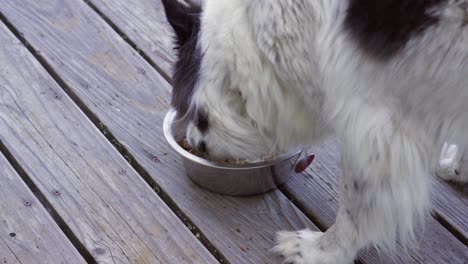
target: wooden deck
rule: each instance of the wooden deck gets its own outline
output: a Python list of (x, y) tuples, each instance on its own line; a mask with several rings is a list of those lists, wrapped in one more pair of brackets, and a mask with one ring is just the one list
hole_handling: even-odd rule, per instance
[[(333, 223), (338, 203), (338, 180), (340, 172), (336, 166), (339, 151), (336, 142), (327, 142), (316, 148), (317, 160), (305, 174), (295, 176), (282, 188), (263, 195), (241, 198), (222, 196), (200, 189), (185, 177), (181, 161), (165, 142), (162, 133), (162, 119), (169, 107), (170, 89), (170, 65), (174, 58), (171, 45), (172, 35), (159, 0), (0, 0), (0, 201), (0, 263), (238, 263), (280, 263), (269, 253), (276, 231), (307, 228), (325, 230)], [(358, 263), (468, 263), (468, 186), (448, 184), (435, 178), (434, 209), (425, 229), (419, 232), (420, 241), (406, 253), (399, 247), (396, 256), (380, 254), (373, 250), (363, 251), (359, 257)]]

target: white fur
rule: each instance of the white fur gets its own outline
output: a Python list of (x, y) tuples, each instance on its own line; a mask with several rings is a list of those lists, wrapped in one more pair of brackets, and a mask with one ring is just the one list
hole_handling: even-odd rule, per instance
[(308, 230), (302, 230), (297, 232), (279, 232), (277, 238), (278, 245), (272, 249), (273, 251), (283, 255), (286, 263), (304, 264), (313, 263), (335, 263), (337, 264), (346, 263), (354, 257), (355, 252), (350, 252), (344, 251), (337, 247), (323, 244), (323, 233), (319, 232), (315, 232)]
[[(202, 19), (201, 49), (204, 55), (201, 67), (202, 72), (194, 97), (193, 103), (199, 107), (205, 107), (209, 110), (210, 128), (204, 138), (211, 155), (218, 157), (232, 157), (256, 160), (268, 155), (284, 151), (290, 147), (312, 141), (319, 134), (320, 126), (310, 126), (311, 121), (317, 124), (314, 120), (320, 118), (317, 111), (303, 107), (306, 101), (294, 92), (295, 88), (286, 86), (282, 79), (278, 77), (273, 64), (268, 62), (257, 45), (247, 9), (246, 1), (233, 0), (235, 1), (206, 1)], [(198, 134), (194, 126), (188, 129), (188, 139), (193, 138)], [(285, 130), (289, 130), (286, 137)]]
[(341, 204), (335, 225), (322, 235), (303, 230), (300, 236), (294, 233), (280, 235), (276, 250), (294, 263), (351, 263), (360, 248), (373, 244), (392, 248), (398, 238), (404, 243), (413, 237), (413, 228), (417, 222), (423, 219), (429, 206), (430, 176), (444, 140), (451, 137), (462, 138), (468, 127), (468, 27), (462, 25), (467, 13), (457, 6), (467, 0), (449, 1), (448, 5), (434, 9), (443, 16), (440, 22), (409, 42), (404, 50), (385, 63), (372, 59), (353, 42), (343, 28), (346, 0), (206, 0), (203, 10), (200, 44), (203, 55), (200, 77), (191, 105), (207, 109), (210, 125), (207, 134), (202, 134), (191, 124), (186, 134), (193, 145), (204, 139), (211, 156), (259, 159), (270, 154), (284, 151), (293, 146), (311, 144), (332, 130), (341, 141), (343, 149), (342, 158)]

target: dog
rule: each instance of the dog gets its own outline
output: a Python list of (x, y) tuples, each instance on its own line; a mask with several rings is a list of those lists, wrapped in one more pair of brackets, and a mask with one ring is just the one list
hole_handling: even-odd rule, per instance
[(343, 173), (340, 183), (340, 203), (335, 224), (324, 233), (305, 230), (294, 232), (279, 231), (274, 251), (283, 256), (286, 262), (298, 264), (331, 264), (352, 263), (360, 249), (372, 245), (384, 249), (392, 249), (397, 241), (406, 246), (414, 237), (414, 226), (424, 222), (430, 207), (430, 176), (435, 170), (442, 178), (467, 181), (466, 165), (462, 164), (468, 120), (468, 0), (206, 0), (202, 3), (162, 0), (168, 21), (174, 30), (177, 60), (174, 65), (172, 105), (177, 111), (177, 129), (179, 137), (186, 137), (190, 145), (212, 158), (220, 159), (229, 158), (255, 160), (286, 151), (292, 147), (313, 145), (329, 135), (339, 138), (342, 148), (340, 165)]

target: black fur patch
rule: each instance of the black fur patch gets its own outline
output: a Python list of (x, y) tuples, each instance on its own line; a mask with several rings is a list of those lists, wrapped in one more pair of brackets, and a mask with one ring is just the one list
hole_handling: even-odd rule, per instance
[(194, 91), (194, 88), (198, 80), (202, 54), (198, 46), (198, 37), (200, 29), (200, 21), (201, 9), (200, 5), (189, 1), (187, 7), (176, 0), (162, 0), (168, 21), (175, 31), (175, 49), (177, 53), (177, 60), (173, 68), (173, 76), (172, 83), (173, 87), (172, 96), (172, 105), (177, 111), (177, 116), (182, 117), (193, 118), (194, 113), (188, 113), (190, 101)]
[(196, 127), (200, 130), (201, 133), (205, 133), (208, 129), (209, 126), (208, 115), (204, 110), (198, 110), (196, 114), (194, 119)]
[(207, 153), (207, 149), (205, 141), (202, 140), (202, 142), (201, 140), (197, 147), (197, 150), (202, 153)]
[(373, 56), (380, 59), (387, 59), (394, 55), (403, 48), (410, 39), (423, 31), (430, 26), (438, 22), (438, 17), (430, 13), (431, 9), (443, 4), (447, 0), (349, 0), (349, 4), (345, 20), (345, 27), (351, 32), (351, 36), (357, 41), (364, 50)]

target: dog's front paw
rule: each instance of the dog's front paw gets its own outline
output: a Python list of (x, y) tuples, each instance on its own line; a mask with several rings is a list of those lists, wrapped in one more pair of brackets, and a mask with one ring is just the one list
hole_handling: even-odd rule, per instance
[(320, 241), (324, 233), (320, 232), (315, 232), (308, 230), (303, 230), (296, 232), (288, 232), (282, 231), (277, 234), (277, 245), (272, 249), (275, 253), (280, 255), (285, 261), (282, 263), (301, 264), (343, 264), (351, 263), (353, 260), (345, 260), (343, 256), (336, 250), (321, 245)]

